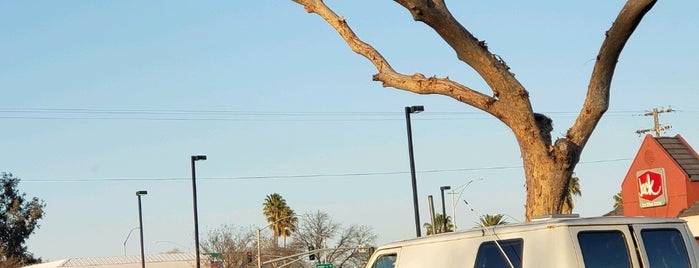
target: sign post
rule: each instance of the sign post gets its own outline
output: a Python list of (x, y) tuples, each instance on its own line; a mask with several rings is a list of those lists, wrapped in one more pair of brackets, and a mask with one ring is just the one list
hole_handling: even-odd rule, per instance
[(315, 265), (316, 268), (333, 268), (333, 264), (331, 263), (320, 263)]

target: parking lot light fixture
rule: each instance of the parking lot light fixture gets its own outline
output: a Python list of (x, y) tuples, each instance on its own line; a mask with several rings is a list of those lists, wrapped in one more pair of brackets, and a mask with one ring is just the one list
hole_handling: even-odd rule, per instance
[(139, 218), (140, 240), (140, 244), (141, 264), (141, 268), (145, 268), (145, 263), (144, 244), (144, 239), (143, 235), (144, 231), (143, 226), (142, 214), (141, 197), (145, 195), (147, 195), (147, 191), (143, 190), (139, 191), (136, 192), (136, 193), (138, 200), (138, 210)]
[(196, 268), (200, 268), (200, 258), (199, 237), (198, 219), (197, 202), (196, 177), (195, 164), (196, 161), (204, 160), (208, 159), (206, 155), (192, 155), (191, 158), (192, 183), (193, 199), (194, 228), (195, 244), (195, 250)]
[(411, 174), (411, 180), (413, 200), (415, 222), (416, 236), (419, 237), (421, 236), (418, 199), (417, 194), (416, 175), (414, 158), (412, 136), (411, 120), (410, 115), (413, 113), (419, 113), (424, 111), (424, 106), (406, 106), (405, 109), (406, 122), (408, 141), (409, 155)]

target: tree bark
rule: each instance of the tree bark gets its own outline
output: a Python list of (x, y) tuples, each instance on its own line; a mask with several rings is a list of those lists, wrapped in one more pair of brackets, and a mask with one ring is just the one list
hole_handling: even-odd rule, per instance
[(553, 142), (551, 136), (551, 120), (544, 116), (533, 112), (528, 92), (510, 72), (510, 68), (503, 59), (489, 51), (486, 43), (476, 38), (452, 16), (443, 0), (394, 0), (409, 11), (415, 20), (425, 23), (437, 32), (440, 36), (456, 53), (458, 58), (476, 71), (485, 80), (493, 94), (489, 96), (446, 78), (426, 77), (419, 73), (409, 75), (396, 72), (388, 62), (375, 48), (359, 39), (343, 18), (337, 15), (320, 0), (292, 0), (304, 7), (307, 12), (317, 14), (336, 30), (354, 52), (367, 58), (379, 72), (372, 77), (376, 81), (381, 81), (385, 87), (392, 87), (420, 94), (440, 94), (450, 97), (488, 113), (500, 120), (512, 130), (519, 145), (526, 178), (526, 192), (525, 216), (528, 221), (534, 216), (561, 213), (562, 205), (568, 186), (568, 180), (579, 160), (581, 152), (599, 121), (608, 108), (610, 86), (616, 63), (624, 46), (643, 17), (655, 4), (656, 0), (628, 0), (618, 15), (612, 26), (606, 33), (606, 37), (600, 49), (590, 80), (585, 101), (575, 122), (564, 137)]

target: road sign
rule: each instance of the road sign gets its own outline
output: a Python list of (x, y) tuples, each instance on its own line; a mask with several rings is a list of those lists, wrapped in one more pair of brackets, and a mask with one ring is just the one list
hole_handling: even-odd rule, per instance
[(316, 268), (333, 268), (333, 264), (331, 263), (324, 263), (320, 264), (321, 263), (317, 264), (316, 263)]

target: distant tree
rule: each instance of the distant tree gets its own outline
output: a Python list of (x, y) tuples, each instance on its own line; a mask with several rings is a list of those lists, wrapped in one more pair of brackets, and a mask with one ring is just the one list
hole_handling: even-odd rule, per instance
[(565, 199), (564, 197), (563, 207), (561, 213), (566, 214), (571, 214), (574, 207), (574, 197), (577, 196), (577, 197), (581, 196), (580, 184), (579, 183), (579, 178), (573, 173), (568, 180), (568, 184)]
[(423, 228), (425, 228), (427, 237), (428, 236), (434, 234), (434, 229), (431, 223), (428, 222), (423, 224)]
[(436, 213), (435, 217), (435, 221), (436, 229), (431, 223), (427, 223), (423, 224), (423, 226), (426, 230), (427, 235), (430, 235), (442, 233), (446, 231), (447, 232), (453, 232), (454, 228), (454, 226), (451, 220), (451, 217), (449, 216), (446, 217), (447, 229), (443, 230), (444, 225), (443, 224), (444, 220), (442, 215), (438, 213)]
[(284, 239), (282, 244), (285, 248), (287, 244), (287, 237), (290, 237), (297, 229), (297, 225), (298, 219), (295, 215), (294, 210), (287, 206), (282, 210), (283, 220), (279, 221), (281, 222), (280, 236)]
[(614, 206), (613, 206), (615, 210), (623, 208), (623, 201), (622, 197), (621, 192), (619, 192), (613, 196), (614, 202)]
[(21, 262), (17, 259), (12, 257), (4, 259), (0, 259), (0, 268), (16, 268), (21, 267), (23, 266)]
[[(567, 182), (579, 161), (582, 152), (597, 125), (609, 107), (612, 78), (622, 50), (641, 20), (654, 5), (657, 0), (627, 0), (608, 30), (604, 34), (604, 39), (597, 54), (580, 112), (572, 125), (563, 136), (554, 140), (552, 136), (553, 122), (549, 117), (534, 111), (529, 92), (520, 82), (503, 58), (493, 52), (485, 40), (479, 39), (460, 22), (447, 6), (444, 0), (394, 0), (409, 12), (414, 20), (421, 22), (435, 31), (453, 51), (458, 59), (466, 64), (482, 78), (489, 87), (489, 91), (480, 91), (446, 77), (428, 76), (410, 70), (411, 74), (394, 69), (388, 60), (375, 48), (358, 37), (350, 26), (345, 17), (339, 15), (327, 6), (323, 0), (292, 0), (304, 7), (306, 12), (317, 14), (337, 32), (354, 52), (366, 58), (376, 69), (373, 80), (381, 82), (384, 87), (391, 87), (419, 94), (440, 94), (476, 108), (495, 117), (511, 130), (519, 146), (526, 182), (525, 216), (527, 221), (535, 216), (561, 213)], [(356, 4), (357, 8), (373, 9), (372, 5)], [(401, 57), (401, 60), (411, 58), (408, 54)]]
[(301, 217), (297, 231), (294, 237), (294, 241), (306, 246), (316, 249), (324, 248), (327, 242), (334, 238), (341, 230), (341, 225), (335, 222), (328, 213), (320, 211), (313, 213), (308, 213)]
[(207, 237), (201, 244), (204, 254), (219, 253), (224, 267), (229, 268), (236, 268), (251, 267), (248, 262), (247, 251), (256, 255), (256, 233), (254, 227), (246, 228), (229, 225), (224, 225), (208, 232)]
[[(261, 230), (260, 237), (260, 261), (264, 262), (284, 256), (289, 256), (300, 253), (307, 250), (307, 249), (296, 246), (290, 236), (291, 243), (287, 243), (287, 245), (280, 247), (279, 245), (275, 244), (272, 232), (269, 232)], [(265, 266), (272, 268), (283, 265), (287, 268), (306, 268), (303, 262), (298, 262), (288, 263), (294, 259), (290, 259), (285, 261), (271, 263)], [(252, 253), (257, 256), (256, 248)], [(257, 260), (255, 257), (255, 263)], [(294, 233), (292, 237), (296, 234)]]
[(33, 254), (27, 251), (25, 244), (26, 241), (39, 225), (39, 220), (43, 218), (44, 214), (45, 203), (41, 200), (35, 197), (28, 200), (25, 193), (19, 193), (17, 189), (20, 179), (16, 178), (10, 173), (2, 172), (0, 199), (0, 261), (8, 265), (11, 262), (15, 262), (20, 265), (42, 262), (40, 258), (34, 258)]
[(286, 238), (292, 234), (296, 229), (297, 218), (293, 209), (288, 206), (285, 199), (280, 195), (276, 193), (267, 195), (263, 204), (263, 213), (270, 224), (270, 228), (273, 232), (275, 245), (278, 245), (278, 237), (282, 236), (284, 240), (284, 246), (286, 246)]
[(297, 232), (294, 235), (294, 245), (302, 250), (307, 250), (310, 246), (314, 249), (332, 248), (334, 249), (321, 252), (317, 254), (319, 261), (327, 263), (332, 263), (336, 268), (351, 267), (362, 267), (367, 260), (369, 253), (363, 250), (374, 245), (377, 236), (373, 232), (370, 227), (362, 225), (352, 225), (345, 229), (338, 223), (337, 223), (325, 212), (318, 211), (314, 213), (308, 213), (301, 217)]
[(479, 217), (479, 222), (478, 226), (487, 226), (485, 227), (492, 226), (508, 224), (508, 222), (504, 220), (504, 214), (487, 214)]
[(184, 252), (180, 249), (176, 247), (172, 248), (172, 249), (162, 252), (164, 254), (173, 254), (182, 253)]

